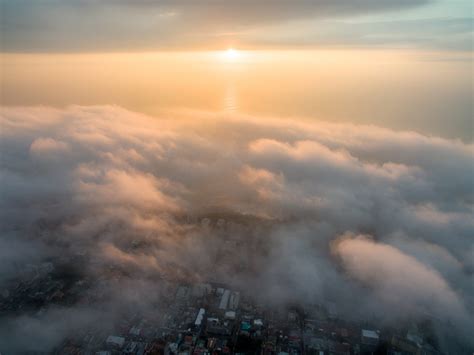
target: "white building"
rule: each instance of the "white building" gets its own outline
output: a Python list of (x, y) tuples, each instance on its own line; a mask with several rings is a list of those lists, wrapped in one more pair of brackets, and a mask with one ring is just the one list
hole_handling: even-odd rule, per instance
[(125, 342), (125, 338), (119, 336), (115, 336), (111, 335), (106, 339), (106, 344), (109, 346), (117, 347), (118, 348), (122, 348)]
[(228, 290), (226, 289), (223, 294), (220, 301), (219, 308), (219, 309), (224, 310), (226, 310), (228, 306), (230, 295), (231, 294), (230, 290)]
[(195, 324), (195, 326), (201, 326), (205, 313), (205, 309), (203, 308), (201, 308), (198, 313), (196, 317)]
[(376, 331), (372, 330), (367, 330), (363, 329), (362, 332), (362, 344), (373, 345), (377, 345), (379, 341), (379, 335)]

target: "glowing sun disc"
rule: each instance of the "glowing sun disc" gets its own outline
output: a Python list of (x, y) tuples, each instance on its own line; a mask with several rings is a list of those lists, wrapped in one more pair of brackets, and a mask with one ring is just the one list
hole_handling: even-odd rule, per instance
[(238, 56), (238, 52), (233, 48), (228, 48), (225, 53), (225, 57), (230, 60), (236, 59)]

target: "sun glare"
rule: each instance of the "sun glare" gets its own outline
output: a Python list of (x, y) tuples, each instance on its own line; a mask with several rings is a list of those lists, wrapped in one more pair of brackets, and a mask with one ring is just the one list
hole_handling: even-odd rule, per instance
[(238, 51), (233, 48), (228, 48), (225, 52), (225, 56), (224, 54), (225, 59), (231, 61), (237, 59), (239, 54)]

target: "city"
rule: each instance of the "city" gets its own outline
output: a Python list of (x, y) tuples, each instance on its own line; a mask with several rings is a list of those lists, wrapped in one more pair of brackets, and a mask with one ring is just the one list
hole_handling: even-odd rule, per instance
[[(144, 310), (128, 305), (117, 312), (114, 322), (107, 326), (100, 322), (79, 327), (50, 353), (55, 354), (93, 354), (100, 355), (123, 354), (181, 354), (319, 354), (357, 354), (416, 355), (440, 354), (433, 326), (437, 319), (428, 315), (424, 321), (413, 321), (396, 327), (382, 326), (375, 316), (368, 314), (366, 318), (346, 320), (338, 311), (337, 305), (329, 300), (307, 304), (295, 303), (278, 304), (254, 297), (249, 289), (236, 289), (219, 282), (184, 283), (158, 277), (152, 281), (162, 285), (158, 294), (146, 296), (152, 301)], [(3, 290), (0, 296), (0, 316), (22, 313), (28, 313), (40, 318), (46, 309), (51, 306), (66, 307), (91, 306), (110, 301), (106, 287), (100, 287), (114, 282), (120, 285), (122, 277), (126, 277), (121, 270), (112, 266), (108, 267), (101, 279), (83, 278), (71, 265), (82, 265), (91, 261), (84, 255), (76, 255), (38, 264), (29, 264), (24, 267), (21, 278), (11, 283), (9, 288)], [(204, 219), (201, 224), (210, 224), (210, 219)], [(141, 289), (137, 294), (137, 298), (144, 297)], [(31, 351), (27, 354), (43, 353)], [(354, 307), (358, 304), (355, 298)]]

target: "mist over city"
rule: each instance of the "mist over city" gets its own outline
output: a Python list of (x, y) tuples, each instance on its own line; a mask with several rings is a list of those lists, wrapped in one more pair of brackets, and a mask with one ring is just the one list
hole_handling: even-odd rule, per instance
[(187, 1), (0, 1), (2, 38), (0, 60), (0, 354), (149, 354), (317, 354), (382, 354), (387, 355), (472, 354), (474, 321), (474, 148), (472, 133), (472, 3), (465, 1)]

